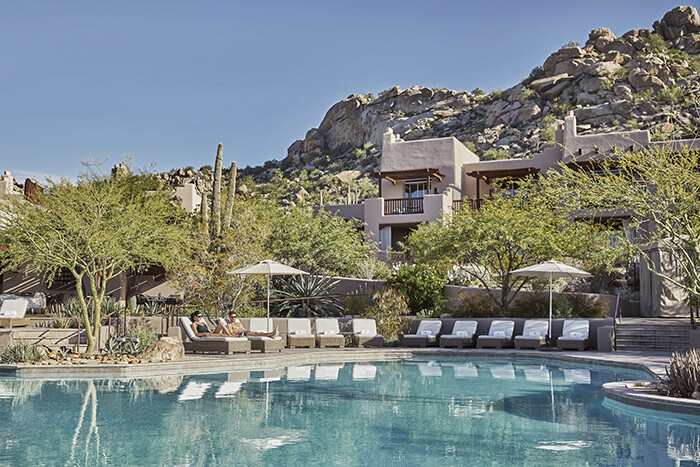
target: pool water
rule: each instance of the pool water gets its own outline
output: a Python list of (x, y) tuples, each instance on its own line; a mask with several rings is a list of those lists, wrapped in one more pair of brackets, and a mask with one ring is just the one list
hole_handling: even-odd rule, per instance
[(142, 379), (44, 380), (0, 377), (0, 465), (432, 465), (697, 465), (700, 461), (700, 423), (695, 419), (669, 420), (654, 412), (628, 412), (604, 401), (601, 385), (608, 381), (648, 378), (645, 373), (551, 362), (472, 359), (326, 364), (203, 375), (168, 376)]

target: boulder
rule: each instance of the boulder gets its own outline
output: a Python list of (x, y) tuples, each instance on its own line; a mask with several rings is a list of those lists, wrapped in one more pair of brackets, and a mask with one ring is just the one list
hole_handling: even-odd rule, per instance
[(553, 99), (561, 95), (563, 91), (569, 87), (572, 81), (569, 80), (561, 80), (553, 87), (542, 93), (541, 96), (546, 99)]
[(361, 125), (362, 107), (363, 100), (360, 97), (354, 96), (337, 103), (330, 108), (324, 117), (318, 129), (324, 137), (325, 143), (331, 148), (346, 144), (355, 147), (362, 145), (365, 141), (364, 133)]
[(560, 74), (535, 80), (530, 83), (529, 87), (539, 93), (541, 93), (553, 87), (558, 83), (564, 80), (570, 80), (573, 78), (571, 76), (565, 73)]
[(301, 156), (304, 151), (304, 140), (297, 140), (289, 146), (287, 150), (287, 157), (293, 165), (298, 165), (301, 160)]
[(638, 67), (630, 70), (628, 74), (628, 82), (638, 91), (644, 91), (648, 89), (652, 89), (656, 92), (666, 87), (665, 83), (661, 79)]
[(584, 92), (578, 94), (576, 98), (576, 105), (587, 106), (594, 105), (598, 103), (598, 96), (595, 94), (591, 94)]
[(146, 346), (137, 356), (140, 360), (147, 361), (179, 361), (184, 359), (185, 353), (184, 347), (180, 339), (173, 337), (162, 337), (161, 339)]
[(626, 99), (630, 99), (633, 95), (632, 88), (627, 84), (623, 83), (619, 83), (614, 85), (613, 91), (616, 96)]
[(577, 75), (590, 65), (595, 64), (595, 60), (588, 58), (582, 59), (572, 59), (563, 61), (558, 63), (554, 66), (553, 71), (548, 75), (563, 74), (567, 74), (573, 76)]
[(619, 64), (609, 61), (603, 61), (590, 66), (585, 69), (585, 73), (592, 76), (607, 77), (611, 76), (616, 72), (622, 68)]
[(306, 154), (321, 154), (326, 145), (324, 135), (320, 130), (316, 128), (311, 128), (306, 134), (303, 145), (303, 152)]
[(335, 175), (336, 179), (341, 182), (349, 182), (358, 178), (362, 175), (362, 172), (358, 170), (347, 170), (339, 173)]
[(579, 47), (564, 47), (555, 52), (548, 57), (543, 64), (543, 68), (547, 76), (552, 76), (561, 73), (555, 71), (555, 67), (562, 62), (569, 61), (573, 59), (584, 57), (584, 51)]
[(606, 28), (597, 28), (592, 30), (589, 34), (589, 38), (585, 45), (587, 46), (591, 46), (599, 52), (603, 51), (603, 47), (616, 39), (615, 36), (610, 29)]
[(591, 93), (593, 92), (597, 92), (600, 88), (603, 82), (603, 78), (597, 77), (585, 77), (579, 82), (579, 86), (582, 91)]
[(533, 119), (537, 117), (541, 114), (541, 108), (536, 104), (530, 102), (520, 108), (516, 111), (514, 115), (511, 119), (512, 125), (518, 126)]
[(634, 104), (628, 100), (622, 100), (616, 101), (611, 103), (611, 108), (613, 113), (621, 116), (626, 119), (630, 119), (632, 117), (631, 113), (634, 108)]
[(610, 104), (602, 104), (600, 105), (587, 107), (576, 109), (574, 110), (574, 114), (578, 120), (584, 121), (587, 120), (604, 116), (612, 115), (613, 113), (612, 109)]
[(689, 6), (679, 6), (666, 13), (660, 22), (656, 21), (652, 27), (667, 40), (673, 40), (686, 35), (700, 32), (700, 17), (697, 10), (693, 7)]
[[(636, 47), (626, 40), (616, 40), (606, 44), (601, 51), (604, 53), (615, 52), (632, 56), (637, 51)], [(637, 41), (640, 39), (634, 39)]]

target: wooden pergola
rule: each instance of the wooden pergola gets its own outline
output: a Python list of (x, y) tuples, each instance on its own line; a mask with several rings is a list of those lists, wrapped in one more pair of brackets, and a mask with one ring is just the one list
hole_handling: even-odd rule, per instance
[(442, 181), (445, 175), (440, 172), (438, 168), (427, 168), (423, 169), (419, 169), (396, 171), (380, 171), (374, 172), (371, 176), (379, 180), (379, 197), (382, 198), (382, 180), (388, 180), (394, 185), (396, 185), (397, 181), (404, 180), (418, 179), (425, 178), (427, 181), (427, 192), (431, 193), (431, 182), (432, 178), (436, 178), (438, 181)]
[(540, 168), (530, 167), (525, 167), (521, 168), (509, 168), (511, 169), (499, 168), (478, 170), (466, 173), (466, 175), (473, 177), (477, 179), (476, 190), (476, 198), (477, 200), (481, 198), (480, 193), (480, 180), (484, 180), (488, 183), (495, 179), (509, 179), (516, 180), (524, 178), (528, 176), (535, 175), (540, 172)]

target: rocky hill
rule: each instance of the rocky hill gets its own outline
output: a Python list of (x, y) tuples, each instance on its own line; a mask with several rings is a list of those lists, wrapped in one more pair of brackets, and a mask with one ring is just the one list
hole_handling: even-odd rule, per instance
[(241, 176), (253, 177), (256, 183), (269, 183), (273, 178), (292, 191), (302, 188), (313, 192), (314, 186), (321, 187), (323, 177), (340, 173), (344, 182), (363, 178), (366, 192), (367, 179), (362, 176), (375, 170), (379, 161), (381, 135), (389, 126), (405, 140), (453, 136), (461, 141), (482, 159), (525, 158), (553, 143), (555, 126), (570, 109), (576, 114), (580, 134), (606, 132), (627, 129), (649, 129), (654, 139), (694, 138), (700, 130), (700, 16), (694, 7), (677, 7), (667, 13), (649, 29), (634, 29), (617, 38), (608, 28), (593, 29), (584, 45), (569, 43), (553, 53), (522, 82), (506, 90), (486, 94), (478, 89), (468, 92), (415, 86), (405, 90), (395, 87), (378, 94), (352, 95), (330, 107), (318, 128), (309, 129), (304, 138), (291, 144), (284, 159), (241, 170)]

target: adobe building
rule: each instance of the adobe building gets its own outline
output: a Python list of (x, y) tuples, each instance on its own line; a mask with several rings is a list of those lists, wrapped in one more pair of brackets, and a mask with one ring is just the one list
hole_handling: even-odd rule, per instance
[[(659, 145), (700, 149), (700, 141), (691, 140), (652, 142), (649, 130), (639, 130), (590, 135), (577, 135), (575, 115), (571, 111), (555, 131), (555, 144), (530, 158), (489, 161), (482, 161), (454, 137), (408, 141), (404, 141), (389, 128), (383, 136), (382, 158), (379, 169), (372, 175), (379, 180), (379, 197), (366, 199), (362, 204), (323, 206), (327, 211), (348, 219), (356, 219), (364, 223), (367, 238), (377, 243), (381, 250), (398, 249), (398, 243), (404, 240), (409, 232), (423, 222), (435, 221), (454, 208), (465, 205), (478, 210), (482, 201), (490, 196), (493, 180), (506, 178), (515, 181), (531, 175), (545, 174), (550, 170), (556, 170), (560, 163), (587, 167), (619, 150), (625, 151), (648, 148)], [(640, 307), (644, 316), (688, 316), (687, 308), (675, 287), (660, 279), (647, 268), (642, 267), (641, 276)], [(619, 222), (624, 229), (629, 215), (619, 211), (599, 215), (610, 221)]]

